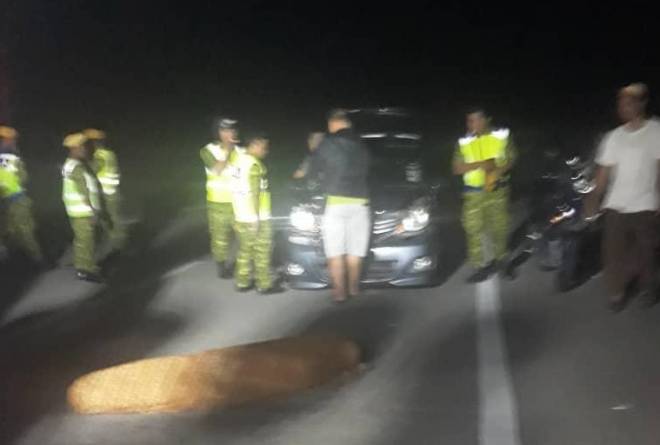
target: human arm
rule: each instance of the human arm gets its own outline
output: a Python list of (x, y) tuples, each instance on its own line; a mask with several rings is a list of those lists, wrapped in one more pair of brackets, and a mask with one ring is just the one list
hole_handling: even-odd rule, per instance
[(465, 162), (459, 146), (457, 146), (454, 155), (452, 163), (452, 171), (454, 175), (462, 175), (468, 172), (479, 169), (483, 169), (489, 171), (495, 168), (494, 160), (481, 161), (470, 163)]
[(226, 155), (225, 160), (218, 160), (211, 152), (206, 146), (200, 150), (200, 156), (204, 164), (207, 169), (212, 170), (217, 174), (219, 174), (223, 171), (227, 164), (227, 159), (230, 157)]

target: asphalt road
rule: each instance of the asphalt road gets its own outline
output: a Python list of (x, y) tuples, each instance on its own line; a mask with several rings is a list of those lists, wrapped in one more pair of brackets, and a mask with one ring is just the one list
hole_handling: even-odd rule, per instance
[[(523, 266), (518, 280), (511, 282), (493, 280), (481, 286), (465, 285), (466, 268), (456, 269), (441, 286), (428, 289), (370, 289), (361, 298), (339, 306), (332, 304), (327, 292), (288, 291), (280, 295), (236, 294), (228, 281), (217, 280), (208, 251), (202, 215), (191, 210), (156, 236), (143, 238), (141, 247), (125, 259), (108, 285), (99, 286), (73, 281), (71, 270), (65, 267), (12, 286), (0, 305), (0, 444), (315, 444), (563, 444), (660, 444), (660, 347), (660, 309), (643, 310), (632, 307), (617, 316), (607, 313), (599, 276), (570, 293), (556, 293), (552, 275), (538, 270), (533, 260)], [(342, 385), (331, 385), (286, 399), (203, 414), (81, 416), (69, 411), (64, 397), (67, 384), (85, 372), (140, 358), (192, 352), (309, 332), (341, 334), (355, 339), (366, 350), (367, 371)]]

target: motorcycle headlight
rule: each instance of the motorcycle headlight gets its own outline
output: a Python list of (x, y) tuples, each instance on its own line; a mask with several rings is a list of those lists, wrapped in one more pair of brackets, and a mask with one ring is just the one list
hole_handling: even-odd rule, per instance
[(409, 210), (407, 215), (402, 221), (401, 227), (402, 231), (407, 232), (416, 232), (420, 231), (424, 229), (429, 225), (430, 219), (430, 215), (429, 208), (425, 206), (421, 207), (414, 207)]
[(581, 178), (573, 182), (573, 189), (576, 193), (583, 194), (588, 194), (592, 192), (595, 188), (595, 185), (589, 181), (583, 178)]
[(303, 207), (295, 207), (292, 211), (290, 215), (290, 224), (297, 230), (307, 232), (311, 232), (315, 231), (316, 227), (316, 219), (314, 214), (310, 210)]

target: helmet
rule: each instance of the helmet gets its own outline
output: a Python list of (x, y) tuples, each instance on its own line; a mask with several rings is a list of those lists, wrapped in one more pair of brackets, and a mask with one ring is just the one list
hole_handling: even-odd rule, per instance
[(104, 131), (96, 129), (90, 128), (82, 131), (82, 133), (87, 139), (92, 140), (102, 140), (106, 139), (106, 134)]
[(74, 133), (66, 136), (63, 141), (63, 146), (69, 149), (79, 147), (85, 144), (89, 139), (82, 133)]
[(18, 137), (18, 133), (14, 128), (7, 126), (0, 126), (0, 138), (7, 139), (15, 139)]

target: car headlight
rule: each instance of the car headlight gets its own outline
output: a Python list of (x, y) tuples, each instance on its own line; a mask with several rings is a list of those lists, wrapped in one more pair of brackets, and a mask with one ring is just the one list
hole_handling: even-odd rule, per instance
[(430, 219), (430, 215), (429, 208), (425, 206), (421, 207), (414, 207), (409, 210), (407, 215), (402, 221), (401, 228), (403, 232), (416, 232), (420, 231), (424, 229), (429, 225)]
[(592, 192), (595, 188), (595, 185), (591, 182), (583, 178), (581, 178), (573, 182), (573, 189), (576, 193), (583, 194), (588, 194)]
[(315, 231), (316, 227), (316, 219), (314, 214), (308, 209), (301, 207), (297, 207), (292, 210), (290, 217), (290, 224), (297, 230), (306, 232), (310, 232)]

